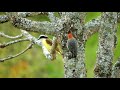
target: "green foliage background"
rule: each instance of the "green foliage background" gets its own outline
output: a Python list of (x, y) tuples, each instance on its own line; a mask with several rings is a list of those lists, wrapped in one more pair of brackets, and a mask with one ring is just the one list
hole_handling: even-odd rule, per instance
[[(63, 78), (64, 76), (64, 70), (62, 58), (60, 55), (57, 55), (57, 59), (53, 61), (46, 59), (42, 52), (41, 47), (34, 45), (34, 47), (22, 55), (16, 58), (3, 62), (0, 63), (0, 78)], [(93, 78), (94, 76), (93, 70), (95, 65), (96, 59), (96, 53), (98, 46), (98, 32), (91, 37), (89, 39), (86, 44), (85, 53), (86, 54), (85, 61), (87, 69), (87, 77), (89, 78)], [(26, 48), (29, 43), (30, 42), (23, 42), (15, 44), (3, 49), (0, 48), (0, 58), (3, 58), (9, 55), (13, 55), (19, 52), (25, 48)], [(20, 31), (16, 28), (12, 26), (10, 22), (8, 22), (6, 23), (0, 24), (0, 32), (3, 32), (9, 35), (14, 36), (20, 34)], [(117, 31), (118, 43), (116, 48), (114, 51), (114, 58), (113, 63), (115, 63), (115, 62), (120, 55), (120, 51), (119, 53), (120, 47), (120, 24), (118, 24), (118, 33)], [(87, 13), (86, 22), (87, 22), (99, 16), (100, 14), (100, 12), (89, 12)], [(37, 21), (41, 21), (48, 20), (49, 22), (49, 19), (45, 16), (40, 15), (40, 16), (29, 17), (28, 19), (34, 20)], [(3, 37), (0, 37), (0, 44), (11, 41), (11, 39), (7, 39)], [(30, 33), (37, 38), (40, 34), (41, 33), (37, 33), (31, 32)], [(48, 37), (52, 38), (52, 36), (50, 36)], [(2, 11), (0, 14), (3, 14)]]

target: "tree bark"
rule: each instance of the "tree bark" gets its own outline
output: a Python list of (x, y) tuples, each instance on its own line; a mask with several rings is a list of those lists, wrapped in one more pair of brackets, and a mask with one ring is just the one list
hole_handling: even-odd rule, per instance
[[(1, 59), (1, 61), (5, 61), (6, 60), (11, 59), (20, 55), (27, 51), (33, 44), (38, 44), (36, 45), (42, 46), (43, 52), (46, 57), (46, 58), (51, 60), (51, 56), (50, 52), (46, 49), (44, 45), (43, 46), (39, 40), (28, 33), (32, 31), (35, 32), (42, 34), (52, 35), (58, 38), (57, 36), (60, 35), (61, 39), (61, 44), (63, 52), (64, 70), (65, 79), (66, 78), (82, 78), (87, 77), (86, 72), (86, 68), (84, 60), (85, 60), (85, 46), (86, 40), (94, 34), (94, 33), (99, 32), (99, 47), (97, 53), (97, 58), (96, 65), (94, 71), (95, 77), (100, 78), (100, 77), (109, 78), (109, 77), (118, 78), (120, 77), (120, 57), (119, 59), (112, 68), (113, 53), (113, 49), (116, 47), (117, 41), (116, 33), (117, 29), (117, 23), (120, 23), (120, 13), (118, 12), (108, 12), (102, 13), (102, 16), (95, 19), (93, 19), (85, 24), (85, 19), (86, 13), (84, 12), (60, 12), (60, 18), (54, 16), (54, 12), (8, 12), (10, 13), (6, 13), (6, 15), (0, 15), (0, 24), (10, 21), (14, 27), (18, 28), (19, 29), (24, 29), (20, 31), (22, 32), (22, 34), (17, 36), (10, 36), (0, 32), (0, 36), (1, 36), (12, 39), (16, 39), (22, 37), (23, 34), (27, 39), (20, 39), (6, 43), (7, 44), (0, 44), (1, 48), (3, 48), (16, 43), (23, 41), (31, 41), (32, 44), (30, 45), (23, 51), (13, 56), (8, 56), (7, 58)], [(75, 58), (71, 58), (71, 56), (70, 52), (67, 47), (67, 34), (69, 30), (71, 30), (73, 34), (73, 35), (76, 39), (78, 44), (77, 49), (77, 57)], [(31, 16), (38, 15), (42, 15), (40, 14), (47, 15), (49, 19), (48, 21), (33, 21), (26, 18), (26, 17)], [(56, 45), (53, 45), (52, 50), (50, 50), (54, 52), (55, 47), (54, 46)]]
[[(75, 13), (71, 12), (73, 13), (68, 12), (70, 13), (64, 13), (64, 16), (68, 19), (67, 22), (64, 23), (62, 33), (62, 43), (61, 41), (62, 45), (63, 52), (64, 66), (64, 72), (65, 78), (81, 78), (86, 77), (86, 70), (84, 61), (85, 59), (85, 43), (83, 37), (84, 24), (84, 20), (86, 13), (84, 13), (80, 12), (82, 13), (73, 12)], [(78, 43), (78, 47), (77, 56), (76, 58), (69, 58), (71, 57), (70, 54), (69, 50), (68, 50), (66, 45), (67, 43), (67, 33), (70, 29), (71, 30)]]
[(97, 53), (97, 60), (96, 65), (94, 71), (95, 77), (98, 78), (102, 77), (103, 78), (110, 78), (111, 76), (112, 66), (113, 54), (113, 50), (115, 46), (115, 44), (114, 46), (115, 41), (117, 26), (117, 13), (115, 12), (104, 12), (103, 14), (102, 12), (101, 20), (101, 24), (99, 32), (99, 47)]
[(115, 63), (112, 69), (112, 76), (110, 77), (115, 78), (120, 78), (120, 56), (118, 60), (116, 63)]

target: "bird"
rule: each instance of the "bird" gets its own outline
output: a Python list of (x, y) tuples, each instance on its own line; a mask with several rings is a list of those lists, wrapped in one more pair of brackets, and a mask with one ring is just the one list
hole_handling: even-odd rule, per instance
[[(52, 45), (52, 40), (49, 39), (47, 35), (40, 35), (38, 39), (39, 40), (41, 40), (42, 44), (46, 47), (49, 52), (50, 52)], [(57, 45), (55, 52), (56, 51), (59, 52), (57, 53), (62, 55), (62, 53), (58, 47)]]
[(74, 37), (71, 31), (68, 31), (67, 38), (68, 36), (67, 43), (67, 47), (69, 51), (70, 51), (72, 55), (71, 54), (71, 58), (76, 58), (77, 56), (77, 41)]

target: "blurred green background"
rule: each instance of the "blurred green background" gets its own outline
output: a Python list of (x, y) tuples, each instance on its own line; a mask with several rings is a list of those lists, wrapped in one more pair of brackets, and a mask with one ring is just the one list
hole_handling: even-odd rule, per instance
[[(62, 61), (62, 57), (59, 55), (57, 55), (57, 59), (53, 61), (46, 59), (42, 52), (41, 47), (37, 46), (39, 45), (34, 45), (34, 47), (22, 55), (16, 58), (3, 62), (0, 63), (0, 78), (64, 78), (64, 66)], [(94, 77), (94, 73), (93, 72), (94, 66), (96, 62), (96, 53), (98, 46), (98, 33), (97, 33), (90, 37), (86, 44), (85, 52), (86, 58), (85, 56), (85, 60), (87, 71), (87, 76), (88, 78), (92, 78)], [(6, 48), (0, 49), (0, 58), (3, 58), (9, 55), (13, 55), (19, 52), (28, 46), (29, 42), (27, 41), (28, 42), (24, 41), (26, 42), (22, 42), (12, 45), (11, 45)], [(10, 22), (8, 22), (6, 23), (0, 24), (0, 32), (3, 32), (9, 35), (14, 36), (20, 34), (20, 31), (16, 28), (12, 26)], [(115, 63), (115, 62), (120, 55), (120, 51), (119, 53), (120, 47), (120, 24), (118, 24), (118, 30), (117, 34), (118, 38), (118, 43), (116, 48), (114, 51), (114, 58), (113, 63)], [(88, 12), (86, 18), (86, 22), (90, 21), (90, 20), (95, 18), (99, 16), (102, 13), (98, 12)], [(28, 19), (35, 20), (35, 21), (39, 21), (50, 20), (46, 17), (48, 16), (39, 15), (41, 16), (28, 17)], [(11, 41), (11, 39), (7, 39), (3, 37), (0, 37), (0, 44)], [(38, 33), (30, 32), (30, 34), (31, 34), (37, 38), (40, 34)], [(1, 12), (0, 15), (5, 14)], [(52, 38), (52, 36), (48, 36), (51, 38)]]

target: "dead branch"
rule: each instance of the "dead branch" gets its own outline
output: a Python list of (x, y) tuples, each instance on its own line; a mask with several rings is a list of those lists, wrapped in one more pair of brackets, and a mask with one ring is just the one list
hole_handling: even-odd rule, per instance
[(20, 38), (24, 35), (21, 34), (16, 36), (11, 36), (4, 34), (6, 33), (0, 32), (0, 36), (3, 37), (4, 37), (11, 39), (15, 39)]
[(9, 55), (8, 57), (0, 59), (0, 62), (4, 62), (4, 61), (12, 59), (21, 55), (27, 51), (32, 47), (33, 43), (29, 44), (27, 48), (19, 53), (15, 55)]
[(12, 41), (6, 43), (0, 44), (0, 48), (4, 48), (8, 46), (16, 43), (25, 41), (29, 41), (30, 40), (26, 38), (24, 39), (20, 39)]

